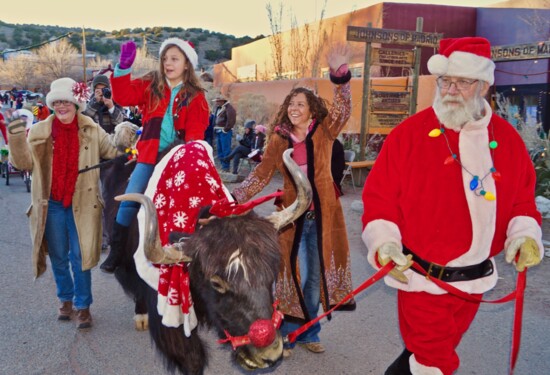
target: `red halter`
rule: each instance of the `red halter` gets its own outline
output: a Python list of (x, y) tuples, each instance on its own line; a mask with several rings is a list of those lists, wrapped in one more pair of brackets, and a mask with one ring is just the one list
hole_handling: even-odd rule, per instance
[(271, 320), (265, 319), (260, 319), (253, 322), (250, 327), (247, 335), (235, 337), (231, 336), (227, 330), (223, 330), (227, 338), (217, 340), (221, 344), (230, 342), (234, 351), (235, 349), (240, 346), (251, 344), (258, 348), (263, 348), (272, 344), (276, 337), (276, 330), (278, 330), (283, 320), (283, 314), (276, 308), (279, 301), (275, 301), (273, 305), (273, 312)]

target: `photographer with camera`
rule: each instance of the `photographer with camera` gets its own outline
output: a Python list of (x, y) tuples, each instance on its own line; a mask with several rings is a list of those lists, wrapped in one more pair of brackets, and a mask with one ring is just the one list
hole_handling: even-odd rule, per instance
[(89, 102), (87, 108), (83, 113), (84, 114), (90, 117), (102, 127), (109, 134), (113, 133), (116, 125), (124, 121), (124, 117), (122, 107), (112, 101), (112, 94), (109, 80), (107, 76), (103, 75), (98, 75), (93, 79), (92, 88), (94, 95)]

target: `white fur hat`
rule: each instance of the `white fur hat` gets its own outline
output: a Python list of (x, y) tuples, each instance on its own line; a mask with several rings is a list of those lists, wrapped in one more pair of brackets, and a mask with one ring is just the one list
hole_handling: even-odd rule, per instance
[(494, 75), (495, 65), (491, 58), (491, 48), (488, 40), (481, 37), (466, 37), (462, 38), (454, 38), (442, 39), (440, 42), (439, 54), (434, 55), (428, 60), (427, 67), (431, 74), (439, 76), (448, 76), (482, 80), (492, 85), (494, 82)]
[(78, 83), (71, 78), (65, 77), (53, 81), (50, 86), (50, 92), (47, 94), (46, 99), (47, 106), (51, 109), (53, 109), (53, 102), (59, 100), (67, 100), (77, 105), (79, 113), (86, 109), (86, 101), (88, 100), (89, 92), (89, 88), (83, 83)]
[(173, 37), (168, 39), (164, 40), (160, 47), (159, 56), (161, 56), (163, 52), (168, 45), (175, 45), (182, 50), (192, 65), (195, 70), (197, 69), (198, 61), (198, 56), (195, 50), (194, 45), (190, 42), (182, 40), (183, 39)]

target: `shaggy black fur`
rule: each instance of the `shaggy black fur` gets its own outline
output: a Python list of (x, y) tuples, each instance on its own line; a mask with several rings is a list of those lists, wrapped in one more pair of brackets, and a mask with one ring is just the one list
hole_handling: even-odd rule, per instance
[[(246, 215), (212, 220), (209, 224), (200, 228), (185, 241), (184, 252), (194, 259), (189, 265), (192, 298), (199, 324), (215, 328), (221, 337), (226, 329), (233, 337), (246, 334), (251, 324), (258, 319), (270, 319), (272, 314), (272, 288), (280, 263), (279, 246), (275, 229), (270, 222), (251, 212)], [(182, 327), (170, 328), (163, 326), (157, 311), (157, 292), (148, 286), (137, 274), (133, 258), (133, 254), (137, 248), (138, 235), (137, 220), (131, 226), (127, 250), (124, 256), (124, 264), (116, 270), (115, 275), (126, 293), (133, 297), (136, 302), (136, 313), (144, 313), (144, 306), (149, 314), (149, 328), (151, 337), (163, 359), (167, 370), (188, 375), (202, 375), (208, 363), (207, 348), (195, 329), (189, 338), (185, 337)], [(118, 206), (117, 201), (107, 202), (107, 209), (115, 213)], [(213, 285), (211, 279), (215, 276), (222, 280), (224, 289), (220, 290), (220, 284)], [(124, 193), (125, 186), (118, 178), (119, 191), (112, 196)], [(227, 267), (232, 256), (238, 259), (232, 269)], [(122, 175), (120, 171), (112, 175), (116, 179)], [(233, 255), (239, 249), (239, 257)], [(237, 350), (248, 350), (245, 346)]]

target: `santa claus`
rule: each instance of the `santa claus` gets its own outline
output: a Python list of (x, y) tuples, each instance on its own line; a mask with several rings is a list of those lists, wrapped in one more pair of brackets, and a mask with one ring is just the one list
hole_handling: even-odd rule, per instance
[[(437, 89), (433, 106), (408, 118), (390, 133), (368, 178), (363, 192), (364, 212), (362, 237), (369, 251), (368, 260), (377, 269), (393, 260), (398, 266), (384, 279), (388, 285), (397, 288), (399, 325), (405, 349), (384, 374), (450, 375), (459, 367), (459, 359), (455, 350), (478, 310), (480, 302), (471, 302), (446, 292), (433, 279), (438, 279), (480, 299), (481, 295), (495, 286), (498, 276), (493, 257), (504, 249), (506, 260), (520, 271), (539, 263), (543, 256), (541, 218), (534, 201), (535, 172), (524, 143), (512, 125), (494, 114), (484, 98), (494, 81), (494, 64), (491, 60), (490, 44), (486, 39), (478, 37), (441, 40), (439, 53), (428, 60), (428, 70), (437, 77)], [(425, 270), (409, 268), (413, 261)]]

